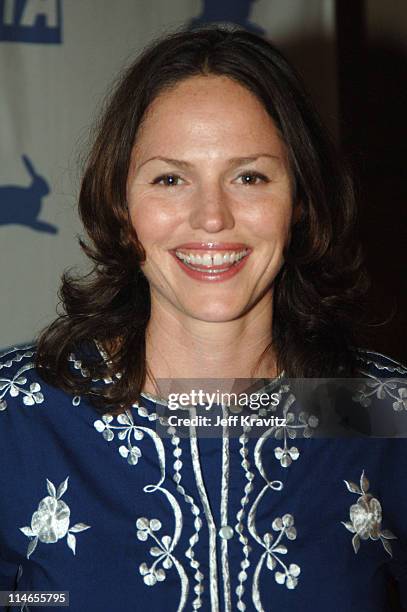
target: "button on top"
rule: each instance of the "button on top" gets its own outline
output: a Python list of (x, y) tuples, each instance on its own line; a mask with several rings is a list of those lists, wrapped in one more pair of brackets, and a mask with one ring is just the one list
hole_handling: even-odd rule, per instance
[(232, 527), (228, 525), (225, 525), (220, 528), (218, 533), (221, 538), (225, 539), (229, 539), (233, 537), (234, 531)]

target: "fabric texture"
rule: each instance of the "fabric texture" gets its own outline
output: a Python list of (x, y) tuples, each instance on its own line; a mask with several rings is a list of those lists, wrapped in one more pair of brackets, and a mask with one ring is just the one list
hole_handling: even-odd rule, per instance
[[(407, 608), (407, 513), (406, 460), (407, 440), (369, 437), (316, 438), (317, 418), (311, 413), (294, 414), (295, 396), (282, 378), (276, 388), (288, 424), (266, 429), (261, 437), (251, 437), (246, 430), (240, 436), (180, 437), (175, 427), (168, 427), (166, 437), (157, 433), (157, 404), (147, 397), (119, 416), (102, 415), (83, 397), (73, 397), (44, 383), (34, 366), (35, 347), (18, 347), (0, 356), (0, 590), (69, 590), (71, 611), (143, 610), (274, 611), (384, 612), (387, 608), (387, 584), (390, 574), (398, 581)], [(360, 406), (390, 412), (400, 419), (407, 419), (406, 369), (383, 355), (359, 350), (360, 370), (366, 381), (353, 400)], [(71, 355), (72, 367), (81, 373), (82, 363), (77, 355)], [(47, 610), (27, 604), (21, 610)]]

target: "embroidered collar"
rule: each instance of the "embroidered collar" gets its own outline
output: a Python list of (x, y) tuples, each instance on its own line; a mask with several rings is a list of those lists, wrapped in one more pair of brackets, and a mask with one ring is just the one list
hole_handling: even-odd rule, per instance
[[(283, 370), (278, 376), (272, 379), (262, 379), (264, 384), (257, 390), (252, 393), (256, 395), (269, 393), (274, 390), (285, 377), (285, 371)], [(148, 393), (149, 392), (141, 392), (141, 396), (146, 399), (155, 403), (163, 406), (167, 406), (168, 404), (167, 400), (163, 397)], [(108, 364), (109, 362), (109, 355), (100, 344), (97, 340), (94, 340), (95, 345), (99, 353), (104, 360)]]

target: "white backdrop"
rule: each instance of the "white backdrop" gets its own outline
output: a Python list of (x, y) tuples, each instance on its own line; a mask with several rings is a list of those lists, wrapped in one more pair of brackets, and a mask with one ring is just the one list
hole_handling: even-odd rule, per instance
[(86, 149), (88, 134), (101, 100), (120, 68), (134, 58), (139, 50), (154, 37), (196, 19), (203, 21), (213, 19), (247, 24), (254, 31), (261, 31), (287, 53), (302, 71), (328, 124), (335, 130), (335, 76), (333, 0), (216, 0), (114, 0), (0, 0), (0, 317), (1, 325), (0, 348), (28, 341), (46, 324), (54, 318), (61, 272), (66, 268), (84, 263), (75, 237), (81, 230), (75, 208), (80, 179), (80, 156)]

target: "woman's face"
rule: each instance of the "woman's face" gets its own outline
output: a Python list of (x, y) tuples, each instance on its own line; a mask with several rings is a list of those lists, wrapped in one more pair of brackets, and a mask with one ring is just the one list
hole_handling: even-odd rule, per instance
[(274, 281), (283, 263), (283, 250), (289, 239), (293, 207), (289, 172), (284, 145), (269, 115), (254, 95), (238, 83), (225, 76), (193, 76), (159, 95), (150, 106), (136, 139), (128, 180), (127, 194), (131, 220), (146, 254), (143, 271), (150, 284), (152, 303), (157, 302), (164, 308), (200, 320), (217, 322), (234, 320), (270, 301)]

